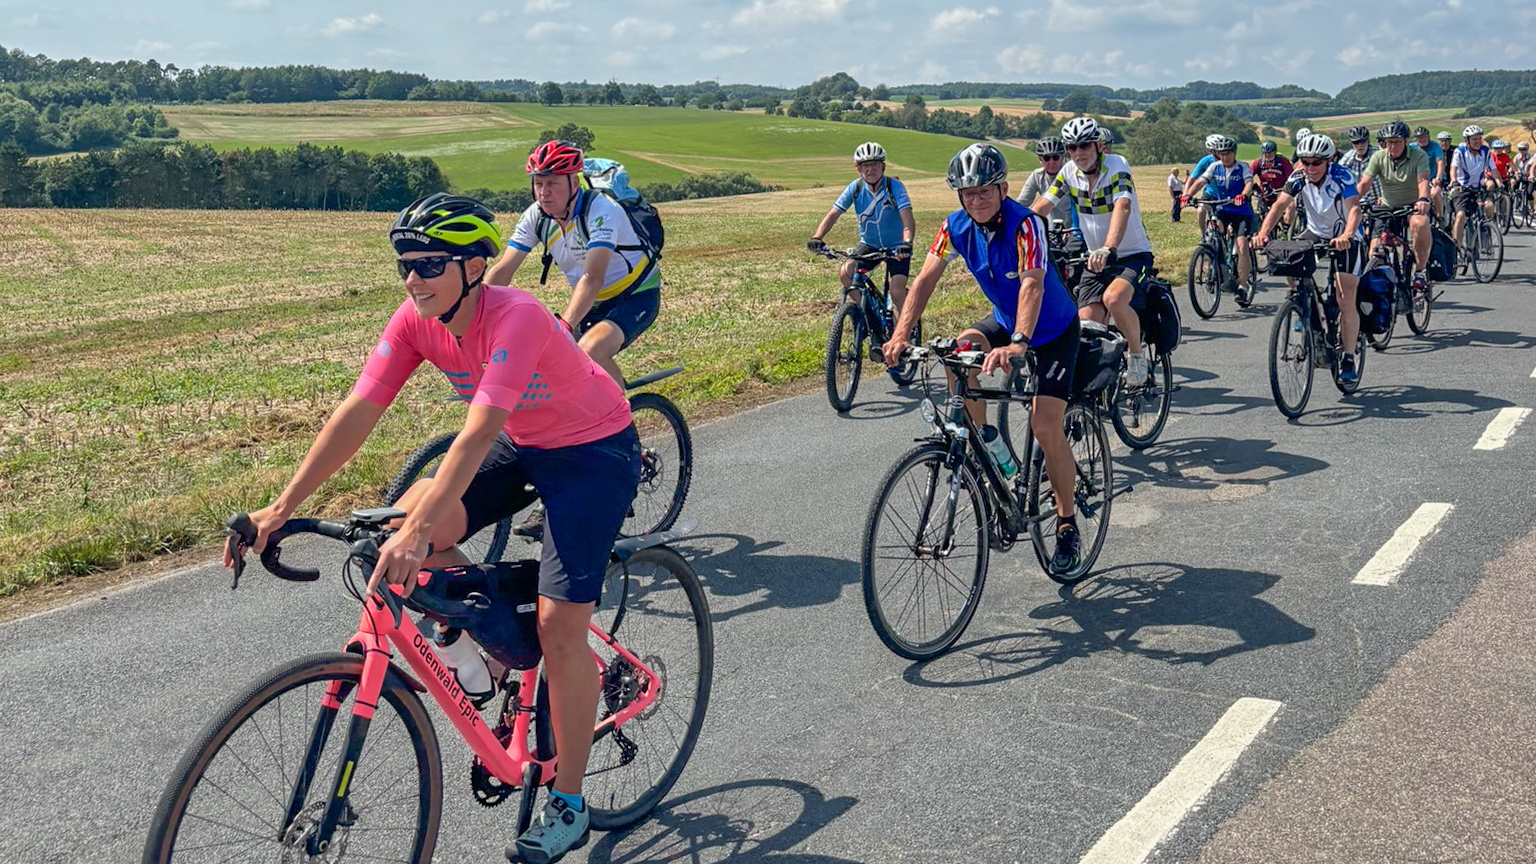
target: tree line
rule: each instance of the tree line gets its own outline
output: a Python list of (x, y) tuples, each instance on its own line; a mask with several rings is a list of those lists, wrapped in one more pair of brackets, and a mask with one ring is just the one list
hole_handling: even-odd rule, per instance
[(137, 143), (112, 151), (102, 151), (44, 160), (30, 160), (17, 143), (0, 143), (0, 206), (108, 207), (272, 209), (397, 210), (427, 194), (448, 188), (448, 183), (434, 160), (389, 152), (376, 154), (305, 144), (282, 150), (268, 148), (217, 151), (210, 145), (187, 144), (161, 145)]

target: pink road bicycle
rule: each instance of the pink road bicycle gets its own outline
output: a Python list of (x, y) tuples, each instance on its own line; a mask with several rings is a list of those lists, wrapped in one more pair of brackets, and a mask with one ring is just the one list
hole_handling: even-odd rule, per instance
[[(179, 762), (157, 806), (143, 857), (143, 862), (431, 861), (442, 814), (442, 762), (436, 733), (419, 693), (431, 696), (474, 754), (468, 781), (477, 802), (491, 807), (519, 794), (518, 835), (528, 828), (539, 787), (553, 783), (558, 763), (535, 633), (530, 648), (486, 649), (514, 663), (503, 676), (491, 726), (463, 691), (405, 607), (447, 621), (532, 619), (536, 595), (536, 561), (422, 571), (411, 597), (402, 599), (399, 586), (362, 595), (390, 521), (405, 515), (393, 507), (354, 511), (347, 522), (293, 519), (272, 536), (261, 557), (266, 570), (289, 581), (314, 581), (320, 572), (283, 565), (279, 545), (284, 538), (312, 533), (343, 541), (351, 547), (343, 571), (346, 588), (363, 606), (359, 627), (342, 652), (300, 658), (275, 669), (227, 702)], [(649, 814), (677, 781), (697, 742), (711, 690), (713, 658), (712, 624), (701, 585), (686, 560), (665, 545), (678, 531), (618, 540), (589, 634), (602, 687), (584, 790), (594, 829), (613, 830), (635, 825)], [(230, 521), (236, 587), (254, 530), (243, 513)], [(451, 593), (436, 589), (467, 573), (480, 576), (481, 591)]]

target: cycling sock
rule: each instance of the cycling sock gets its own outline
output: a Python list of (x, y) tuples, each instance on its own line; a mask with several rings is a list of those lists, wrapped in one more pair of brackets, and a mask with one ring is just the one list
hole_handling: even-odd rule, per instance
[(585, 808), (583, 795), (572, 795), (555, 790), (551, 787), (550, 794), (564, 800), (575, 812), (582, 812)]

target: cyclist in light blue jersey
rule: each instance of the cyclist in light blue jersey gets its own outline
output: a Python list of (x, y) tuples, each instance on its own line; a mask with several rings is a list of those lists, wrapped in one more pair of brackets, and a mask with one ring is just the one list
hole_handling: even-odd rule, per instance
[[(900, 179), (886, 175), (886, 151), (877, 142), (866, 142), (855, 149), (853, 159), (860, 176), (848, 185), (818, 226), (806, 246), (810, 251), (819, 252), (825, 249), (824, 238), (844, 212), (852, 208), (857, 216), (860, 243), (856, 255), (877, 249), (893, 251), (898, 260), (885, 263), (890, 280), (892, 302), (899, 311), (905, 300), (915, 226), (910, 199)], [(844, 290), (852, 285), (856, 263), (850, 259), (841, 267), (840, 276)]]
[(1442, 192), (1443, 182), (1442, 171), (1445, 154), (1439, 143), (1430, 139), (1429, 130), (1423, 125), (1414, 128), (1414, 139), (1410, 146), (1423, 151), (1429, 158), (1430, 190), (1431, 206), (1435, 214), (1439, 214), (1442, 208)]

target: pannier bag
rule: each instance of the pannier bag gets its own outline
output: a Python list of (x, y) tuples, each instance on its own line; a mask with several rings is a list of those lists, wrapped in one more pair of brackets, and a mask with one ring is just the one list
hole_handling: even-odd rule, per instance
[(1091, 321), (1080, 321), (1080, 344), (1074, 372), (1074, 391), (1080, 394), (1089, 395), (1098, 393), (1111, 385), (1118, 376), (1126, 344), (1124, 338), (1101, 324)]
[(1150, 279), (1145, 284), (1145, 304), (1138, 312), (1143, 334), (1164, 356), (1174, 351), (1180, 343), (1182, 326), (1179, 310), (1170, 286), (1160, 279)]
[(1276, 239), (1267, 244), (1263, 250), (1269, 261), (1269, 272), (1273, 275), (1285, 277), (1300, 277), (1310, 275), (1316, 266), (1312, 240)]
[(1433, 228), (1431, 256), (1426, 269), (1431, 279), (1435, 281), (1447, 281), (1455, 277), (1458, 264), (1458, 256), (1456, 244), (1449, 234), (1437, 226)]
[(1396, 292), (1396, 279), (1391, 268), (1383, 266), (1371, 269), (1360, 278), (1356, 299), (1361, 329), (1372, 336), (1385, 333), (1392, 328), (1394, 312), (1393, 304)]
[(538, 561), (525, 560), (429, 569), (430, 581), (414, 589), (406, 603), (433, 620), (464, 629), (492, 656), (509, 666), (518, 669), (530, 669), (538, 664), (542, 655), (537, 633)]

